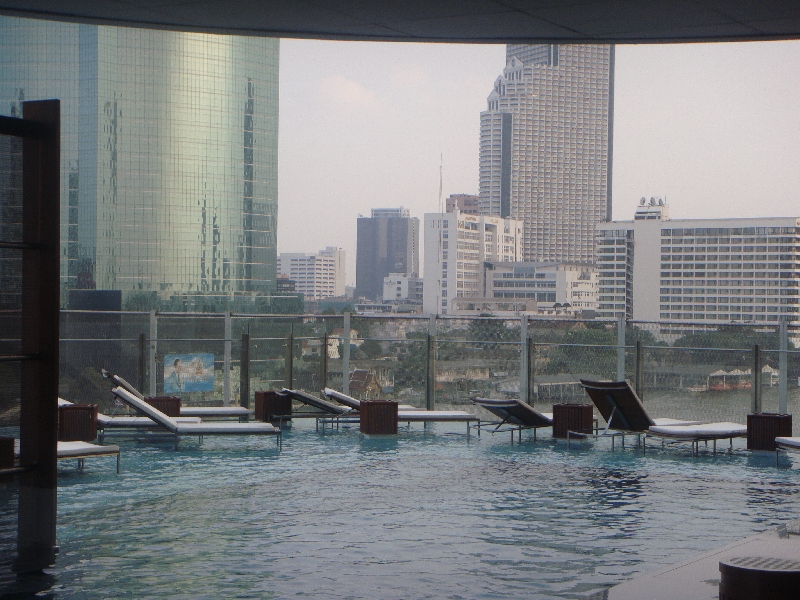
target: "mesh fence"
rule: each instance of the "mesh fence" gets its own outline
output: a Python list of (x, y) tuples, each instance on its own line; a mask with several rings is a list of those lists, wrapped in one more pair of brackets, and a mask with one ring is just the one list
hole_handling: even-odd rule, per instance
[[(761, 360), (761, 410), (775, 412), (780, 408), (781, 359), (785, 361), (788, 412), (800, 407), (800, 329), (789, 328), (786, 354), (780, 352), (780, 332), (777, 326), (648, 323), (630, 322), (625, 325), (623, 347), (618, 346), (618, 322), (612, 321), (529, 319), (527, 332), (531, 340), (531, 400), (544, 410), (556, 402), (587, 402), (579, 379), (616, 380), (619, 373), (634, 384), (641, 378), (638, 392), (653, 416), (743, 422), (753, 403), (753, 346), (759, 345)], [(213, 383), (202, 392), (184, 388), (179, 394), (187, 405), (220, 404), (227, 395), (230, 404), (240, 404), (242, 334), (249, 334), (249, 388), (251, 393), (290, 385), (315, 393), (327, 386), (343, 390), (345, 373), (345, 321), (342, 315), (305, 316), (231, 315), (228, 338), (224, 314), (191, 314), (107, 313), (63, 311), (61, 327), (61, 395), (69, 400), (100, 403), (102, 410), (119, 411), (110, 401), (109, 384), (100, 377), (100, 366), (120, 374), (147, 394), (174, 393), (175, 357), (184, 359), (182, 377), (187, 380), (193, 372), (187, 366), (195, 355), (208, 356)], [(475, 396), (519, 397), (525, 356), (520, 319), (447, 317), (435, 319), (435, 402), (439, 405), (469, 404)], [(421, 407), (426, 405), (429, 317), (355, 316), (350, 318), (348, 379), (352, 396), (363, 398), (385, 397)], [(13, 349), (14, 333), (12, 313), (2, 313), (3, 345)], [(13, 386), (4, 386), (2, 403), (12, 404)], [(16, 366), (4, 365), (3, 377), (14, 379)], [(637, 341), (641, 349), (641, 364), (637, 370)], [(152, 317), (156, 337), (151, 339)], [(230, 359), (226, 378), (225, 356)]]

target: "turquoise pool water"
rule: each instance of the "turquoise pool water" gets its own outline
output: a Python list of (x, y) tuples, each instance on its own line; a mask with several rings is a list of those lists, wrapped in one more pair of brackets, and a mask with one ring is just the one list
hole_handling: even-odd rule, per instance
[[(207, 439), (201, 447), (186, 440), (177, 452), (172, 446), (123, 441), (122, 475), (115, 476), (113, 459), (91, 459), (82, 474), (68, 462), (60, 466), (58, 541), (62, 549), (45, 596), (55, 598), (279, 598), (296, 597), (371, 598), (575, 598), (800, 516), (798, 455), (782, 459), (782, 468), (774, 468), (774, 455), (752, 456), (737, 442), (735, 452), (690, 456), (688, 449), (611, 450), (606, 440), (570, 450), (548, 439), (511, 445), (508, 435), (465, 437), (463, 425), (418, 427), (394, 437), (365, 437), (352, 428), (321, 434), (307, 421), (285, 434), (282, 451), (276, 451), (274, 440)], [(16, 501), (12, 485), (0, 487), (0, 509), (10, 514)]]

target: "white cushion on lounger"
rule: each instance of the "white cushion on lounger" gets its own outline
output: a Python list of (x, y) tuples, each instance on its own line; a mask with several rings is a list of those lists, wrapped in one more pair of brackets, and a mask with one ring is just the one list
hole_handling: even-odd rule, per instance
[(92, 455), (109, 454), (119, 454), (119, 447), (115, 445), (106, 445), (104, 446), (78, 441), (63, 442), (59, 441), (57, 447), (57, 458), (79, 458)]
[[(666, 418), (655, 418), (653, 420), (656, 426), (674, 426), (699, 425), (705, 423), (702, 421), (689, 421), (676, 419)], [(650, 429), (652, 430), (652, 426)]]
[(776, 437), (775, 440), (776, 444), (789, 447), (794, 448), (800, 449), (800, 437)]
[(697, 425), (657, 426), (650, 426), (649, 431), (656, 434), (669, 437), (683, 438), (708, 439), (745, 436), (747, 433), (747, 426), (730, 422), (721, 422), (719, 423), (709, 423)]
[(253, 415), (253, 411), (247, 408), (239, 406), (217, 407), (187, 407), (181, 406), (181, 417), (240, 417)]
[(398, 421), (405, 421), (466, 421), (473, 420), (477, 422), (478, 418), (476, 415), (463, 411), (437, 411), (416, 410), (412, 411), (404, 411), (398, 413)]
[[(158, 424), (148, 417), (138, 416), (114, 416), (114, 417), (99, 413), (98, 416), (98, 425), (102, 428), (113, 428), (115, 427), (124, 428), (128, 427), (133, 428), (149, 427), (158, 426)], [(200, 423), (203, 421), (198, 417), (175, 417), (175, 421), (179, 423)]]

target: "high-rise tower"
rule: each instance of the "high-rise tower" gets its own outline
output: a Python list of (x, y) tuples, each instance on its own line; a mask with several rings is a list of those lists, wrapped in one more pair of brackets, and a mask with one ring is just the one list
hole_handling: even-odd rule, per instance
[(356, 283), (355, 296), (379, 300), (383, 295), (383, 278), (391, 273), (401, 273), (417, 278), (419, 271), (419, 218), (411, 217), (409, 209), (399, 208), (372, 208), (371, 217), (359, 217), (357, 223)]
[(75, 288), (157, 292), (163, 296), (179, 294), (225, 295), (274, 291), (276, 275), (278, 82), (279, 41), (274, 39), (201, 34), (73, 24), (0, 17), (0, 115), (18, 112), (19, 101), (60, 97), (62, 112), (62, 160), (61, 201), (62, 291)]
[(523, 257), (524, 261), (593, 262), (595, 253), (595, 224), (611, 219), (611, 175), (612, 159), (614, 47), (607, 45), (532, 45), (512, 44), (507, 46), (507, 63), (487, 100), (487, 110), (481, 113), (480, 172), (481, 213), (524, 220)]

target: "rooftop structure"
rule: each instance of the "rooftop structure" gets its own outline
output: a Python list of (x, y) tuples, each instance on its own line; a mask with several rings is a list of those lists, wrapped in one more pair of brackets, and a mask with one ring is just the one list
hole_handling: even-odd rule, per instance
[(463, 214), (480, 214), (480, 196), (467, 194), (451, 194), (446, 200), (446, 212), (453, 212), (456, 208)]

